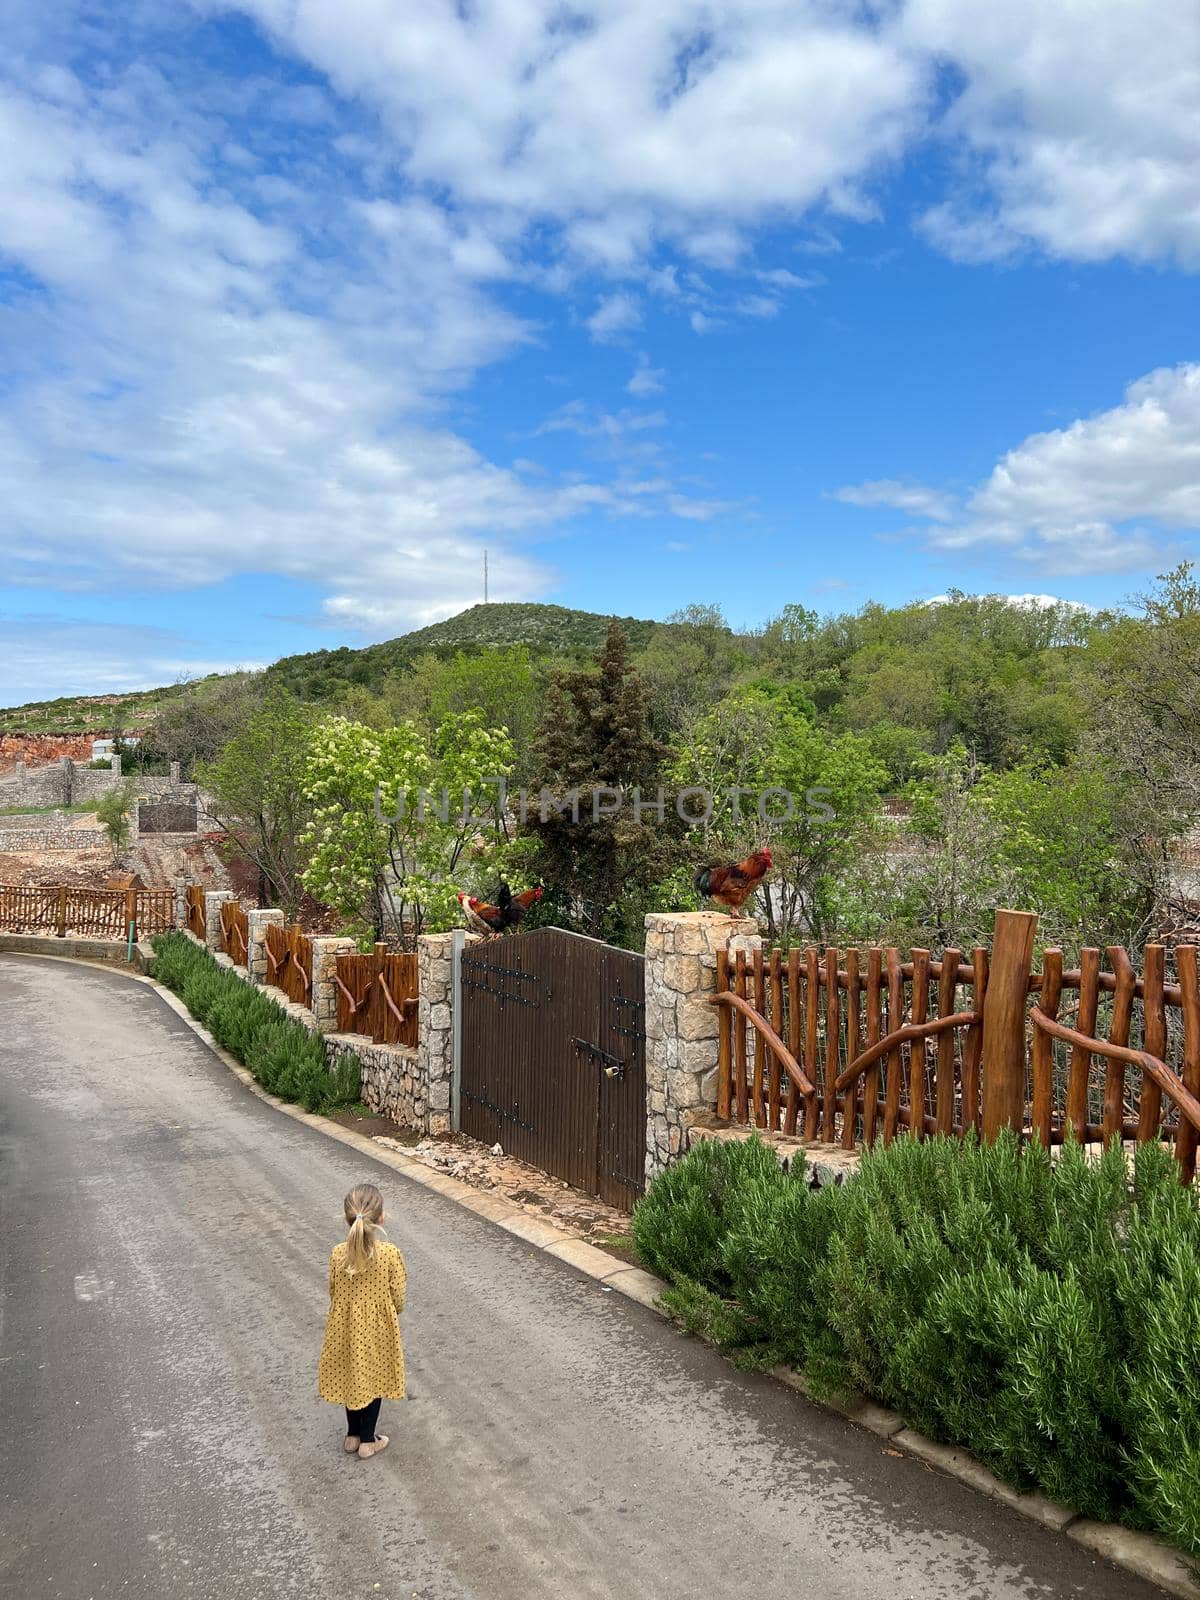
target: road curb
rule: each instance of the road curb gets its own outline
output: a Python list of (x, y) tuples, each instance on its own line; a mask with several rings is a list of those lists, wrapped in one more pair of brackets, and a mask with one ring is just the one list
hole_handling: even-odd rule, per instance
[[(262, 1088), (246, 1068), (214, 1039), (174, 993), (145, 974), (83, 958), (22, 950), (1, 952), (28, 958), (103, 968), (150, 987), (254, 1096), (287, 1115), (389, 1167), (419, 1185), (450, 1200), (580, 1273), (607, 1291), (616, 1291), (671, 1322), (659, 1299), (669, 1285), (644, 1269), (630, 1266), (543, 1218), (536, 1217), (373, 1139), (277, 1097)], [(1163, 1589), (1180, 1600), (1200, 1600), (1200, 1588), (1183, 1553), (1157, 1537), (1116, 1524), (1093, 1522), (1037, 1493), (1021, 1493), (1001, 1481), (964, 1449), (939, 1443), (905, 1426), (903, 1417), (859, 1396), (823, 1401), (814, 1400), (802, 1373), (779, 1365), (767, 1371), (769, 1377), (880, 1438), (890, 1451), (908, 1454), (979, 1493), (999, 1501), (1049, 1531), (1059, 1533), (1101, 1559)]]

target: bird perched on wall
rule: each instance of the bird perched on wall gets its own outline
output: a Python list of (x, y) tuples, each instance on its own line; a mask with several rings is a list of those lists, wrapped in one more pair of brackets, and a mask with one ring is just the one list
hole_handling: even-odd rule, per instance
[(742, 907), (759, 886), (772, 865), (772, 856), (769, 848), (764, 848), (735, 863), (701, 866), (694, 876), (694, 885), (698, 893), (723, 905), (733, 914)]
[(540, 885), (514, 896), (507, 883), (500, 883), (495, 903), (483, 901), (460, 892), (457, 896), (470, 928), (489, 937), (497, 937), (520, 925), (530, 907), (541, 899), (544, 891)]

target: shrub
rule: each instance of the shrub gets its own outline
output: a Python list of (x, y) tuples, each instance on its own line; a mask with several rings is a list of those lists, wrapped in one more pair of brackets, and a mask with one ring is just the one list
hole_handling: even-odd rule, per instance
[(179, 995), (190, 1012), (210, 1031), (215, 1041), (241, 1061), (264, 1088), (284, 1099), (297, 1101), (310, 1111), (324, 1111), (357, 1103), (361, 1090), (358, 1059), (344, 1051), (331, 1071), (327, 1063), (324, 1040), (284, 1013), (273, 1001), (215, 962), (211, 955), (179, 931), (155, 936), (151, 975)]
[(681, 1323), (749, 1362), (785, 1360), (802, 1367), (818, 1396), (858, 1390), (891, 1407), (929, 1434), (966, 1446), (1014, 1485), (1033, 1486), (1089, 1515), (1155, 1529), (1200, 1554), (1200, 1367), (1193, 1352), (1200, 1299), (1200, 1207), (1166, 1149), (1141, 1147), (1131, 1181), (1119, 1147), (1095, 1162), (1070, 1143), (1056, 1157), (1007, 1135), (994, 1144), (904, 1138), (864, 1156), (858, 1176), (843, 1187), (813, 1191), (780, 1169), (762, 1143), (700, 1145), (654, 1184), (635, 1212), (634, 1231), (641, 1257), (671, 1281), (664, 1302)]

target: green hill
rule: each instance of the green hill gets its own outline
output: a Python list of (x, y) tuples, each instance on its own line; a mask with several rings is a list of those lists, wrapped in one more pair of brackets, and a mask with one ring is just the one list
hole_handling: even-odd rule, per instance
[[(270, 675), (283, 680), (299, 697), (310, 700), (327, 699), (348, 683), (374, 688), (421, 654), (430, 653), (443, 657), (495, 647), (523, 645), (536, 655), (581, 656), (598, 650), (613, 619), (608, 616), (554, 605), (531, 603), (478, 604), (448, 619), (390, 640), (359, 648), (343, 647), (284, 657), (266, 669)], [(177, 684), (126, 695), (89, 696), (82, 694), (0, 710), (0, 731), (59, 732), (108, 730), (115, 719), (127, 731), (152, 725), (160, 705), (182, 693), (185, 685)], [(649, 620), (619, 617), (635, 651), (642, 650), (659, 624)]]
[[(294, 693), (305, 699), (325, 699), (347, 682), (375, 688), (391, 673), (402, 670), (414, 657), (428, 652), (444, 658), (459, 652), (472, 653), (494, 647), (526, 646), (534, 655), (582, 656), (599, 650), (613, 617), (554, 605), (531, 603), (478, 604), (446, 620), (384, 642), (356, 649), (345, 647), (282, 658), (268, 669), (269, 675), (282, 679)], [(642, 650), (660, 623), (630, 617), (617, 618), (629, 638), (634, 652)]]

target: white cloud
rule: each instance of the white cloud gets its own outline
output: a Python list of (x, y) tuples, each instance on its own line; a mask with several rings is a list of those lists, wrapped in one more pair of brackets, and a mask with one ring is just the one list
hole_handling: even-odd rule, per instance
[(964, 261), (995, 259), (1031, 243), (1061, 258), (1092, 262), (1120, 255), (1143, 261), (1175, 260), (1200, 266), (1200, 11), (1191, 0), (1096, 0), (1092, 3), (1047, 4), (1042, 0), (1007, 0), (1001, 5), (949, 0), (908, 0), (900, 26), (915, 50), (934, 52), (962, 74), (965, 83), (941, 124), (941, 132), (963, 158), (959, 191), (926, 210), (923, 227), (935, 244)]
[(840, 488), (830, 493), (830, 498), (861, 507), (875, 507), (882, 506), (941, 521), (950, 520), (953, 504), (951, 497), (941, 491), (916, 484), (903, 483), (897, 480), (883, 479)]
[(618, 270), (645, 256), (655, 240), (669, 240), (702, 261), (728, 268), (745, 250), (745, 229), (770, 216), (798, 215), (816, 204), (851, 214), (862, 206), (856, 185), (880, 163), (895, 159), (920, 124), (929, 69), (887, 20), (863, 27), (848, 7), (796, 5), (790, 0), (667, 0), (653, 7), (629, 0), (565, 11), (552, 0), (465, 7), (444, 0), (424, 6), (419, 20), (378, 0), (351, 0), (333, 9), (323, 0), (243, 0), (280, 43), (326, 73), (340, 93), (372, 103), (388, 125), (410, 180), (448, 190), (459, 203), (558, 223), (571, 250)]
[(934, 490), (909, 490), (888, 480), (835, 491), (835, 497), (859, 505), (896, 505), (932, 521), (925, 534), (930, 547), (947, 552), (972, 550), (1008, 556), (1052, 575), (1132, 571), (1168, 561), (1179, 553), (1179, 535), (1200, 533), (1200, 363), (1155, 370), (1130, 385), (1121, 404), (1063, 428), (1032, 435), (1004, 456), (983, 482), (968, 494), (959, 513), (949, 516), (950, 499)]
[(616, 341), (642, 325), (642, 313), (635, 298), (625, 293), (614, 293), (603, 299), (595, 311), (585, 322), (592, 338), (598, 342), (609, 342)]
[(653, 367), (650, 363), (648, 357), (643, 354), (638, 356), (638, 363), (635, 371), (626, 385), (627, 392), (636, 398), (643, 399), (662, 391), (664, 387), (665, 369)]
[[(1095, 609), (1085, 603), (1048, 594), (1027, 593), (1007, 595), (990, 595), (985, 598), (1003, 600), (1016, 609), (1045, 610), (1061, 607), (1067, 607), (1075, 611), (1090, 612)], [(948, 594), (940, 594), (928, 598), (921, 603), (927, 606), (933, 606), (951, 603), (952, 597)]]

